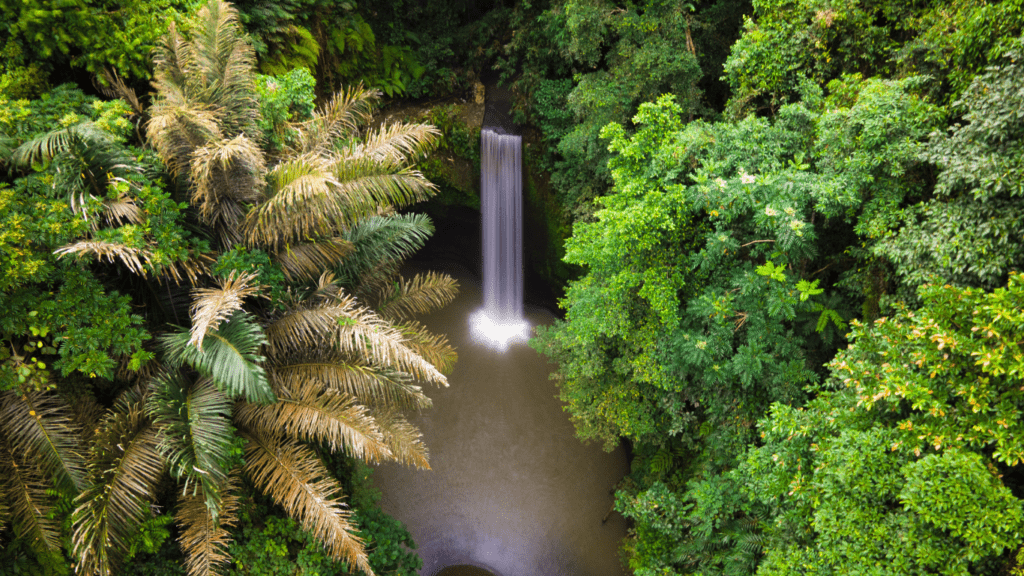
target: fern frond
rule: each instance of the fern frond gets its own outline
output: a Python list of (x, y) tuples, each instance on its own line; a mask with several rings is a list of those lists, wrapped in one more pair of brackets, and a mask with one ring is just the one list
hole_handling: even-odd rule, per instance
[(351, 520), (351, 514), (341, 502), (337, 500), (341, 487), (312, 450), (294, 440), (279, 438), (262, 432), (246, 430), (242, 434), (247, 441), (245, 451), (245, 471), (257, 486), (285, 509), (288, 514), (299, 521), (300, 525), (324, 545), (331, 556), (361, 570), (369, 576), (373, 575), (363, 544)]
[(233, 398), (242, 397), (251, 402), (272, 402), (275, 398), (266, 378), (262, 363), (266, 359), (258, 353), (260, 346), (267, 342), (264, 332), (246, 312), (237, 312), (217, 330), (209, 332), (204, 339), (205, 345), (203, 351), (189, 344), (190, 337), (188, 331), (169, 333), (160, 337), (160, 343), (166, 353), (166, 363), (174, 369), (187, 363), (202, 375), (211, 378), (218, 389)]
[(15, 453), (22, 455), (42, 472), (46, 477), (51, 478), (57, 488), (67, 494), (76, 494), (84, 485), (85, 466), (80, 428), (74, 419), (74, 415), (70, 407), (55, 395), (41, 392), (30, 392), (20, 397), (13, 391), (0, 392), (0, 433), (8, 439)]
[(233, 473), (217, 490), (222, 494), (220, 512), (218, 517), (213, 516), (204, 499), (196, 495), (187, 495), (179, 498), (175, 519), (181, 530), (179, 543), (185, 556), (185, 565), (189, 576), (213, 576), (217, 574), (217, 569), (231, 560), (227, 550), (232, 538), (227, 529), (235, 524), (239, 498), (234, 493), (238, 487), (237, 479)]
[(334, 451), (341, 450), (350, 456), (374, 463), (393, 459), (391, 454), (373, 418), (367, 416), (366, 408), (356, 403), (355, 398), (343, 394), (323, 393), (314, 386), (294, 387), (279, 386), (276, 391), (278, 395), (278, 402), (270, 405), (245, 404), (238, 409), (236, 420), (241, 427), (252, 430), (280, 433), (298, 440), (324, 442)]
[(233, 313), (241, 311), (244, 298), (260, 293), (261, 285), (254, 283), (258, 275), (254, 272), (244, 273), (237, 273), (233, 270), (227, 278), (218, 281), (220, 287), (216, 289), (198, 289), (193, 291), (194, 302), (190, 311), (192, 318), (192, 326), (188, 343), (201, 350), (204, 337), (209, 332), (217, 329), (221, 322), (226, 321)]
[(377, 303), (374, 307), (381, 316), (389, 320), (403, 320), (417, 314), (423, 314), (442, 308), (454, 300), (458, 292), (458, 282), (446, 274), (433, 271), (416, 275), (411, 279), (401, 278), (396, 282), (385, 287), (379, 291)]
[(157, 450), (157, 433), (146, 413), (147, 394), (139, 388), (131, 388), (120, 396), (114, 408), (105, 418), (94, 439), (89, 467), (88, 486), (76, 500), (77, 507), (73, 514), (73, 549), (78, 561), (77, 570), (81, 573), (108, 576), (112, 574), (121, 555), (128, 551), (129, 543), (136, 533), (139, 525), (151, 514), (149, 504), (153, 498), (155, 488), (164, 470), (163, 462)]

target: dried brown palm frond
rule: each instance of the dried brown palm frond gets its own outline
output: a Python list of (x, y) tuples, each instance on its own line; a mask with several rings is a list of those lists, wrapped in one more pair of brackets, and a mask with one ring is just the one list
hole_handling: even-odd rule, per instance
[(274, 388), (279, 401), (269, 405), (241, 404), (236, 411), (235, 422), (242, 428), (283, 434), (298, 440), (324, 442), (334, 451), (341, 450), (350, 456), (374, 463), (393, 459), (374, 420), (366, 415), (366, 408), (358, 404), (355, 398), (345, 394), (325, 393), (313, 382), (307, 382), (305, 386), (288, 386), (296, 382), (288, 382)]
[(53, 252), (59, 257), (71, 254), (75, 254), (77, 258), (87, 255), (94, 256), (101, 260), (105, 259), (112, 263), (119, 261), (130, 271), (143, 276), (147, 275), (146, 265), (152, 262), (154, 255), (147, 250), (129, 247), (122, 244), (100, 240), (84, 240), (58, 249)]
[(211, 576), (217, 574), (217, 569), (231, 560), (226, 550), (232, 539), (227, 529), (235, 524), (239, 497), (233, 493), (239, 488), (237, 474), (233, 473), (221, 489), (222, 499), (219, 516), (214, 519), (203, 498), (198, 495), (186, 495), (179, 498), (178, 507), (175, 513), (175, 519), (181, 531), (179, 543), (185, 556), (185, 566), (189, 576)]
[(60, 522), (50, 517), (54, 500), (47, 494), (48, 484), (30, 462), (21, 461), (12, 449), (6, 438), (0, 437), (0, 495), (5, 495), (9, 504), (8, 513), (15, 536), (28, 543), (40, 557), (53, 557), (60, 554)]
[(341, 238), (329, 238), (320, 240), (291, 245), (287, 245), (273, 254), (273, 258), (289, 281), (306, 280), (314, 280), (321, 276), (325, 270), (330, 270), (354, 251), (354, 246), (349, 242)]
[(407, 346), (436, 367), (441, 372), (447, 374), (451, 372), (457, 360), (457, 352), (449, 343), (445, 335), (432, 333), (419, 323), (414, 321), (410, 321), (402, 324), (396, 324), (395, 328), (401, 332), (405, 338)]
[(89, 256), (112, 263), (119, 262), (132, 272), (146, 278), (150, 269), (154, 269), (179, 284), (187, 278), (194, 285), (199, 276), (206, 273), (209, 260), (209, 256), (202, 256), (197, 259), (167, 263), (157, 261), (155, 256), (151, 251), (104, 240), (84, 240), (56, 249), (53, 253), (59, 257), (75, 254), (76, 259)]
[(72, 543), (79, 573), (107, 576), (112, 574), (120, 557), (129, 550), (129, 544), (139, 525), (151, 515), (149, 504), (152, 500), (155, 488), (164, 470), (163, 460), (157, 450), (157, 436), (155, 428), (146, 414), (147, 393), (142, 387), (133, 387), (122, 394), (104, 419), (94, 439), (89, 467), (88, 486), (76, 500), (77, 507), (73, 514)]
[(398, 411), (393, 408), (371, 407), (368, 412), (376, 421), (384, 435), (385, 442), (391, 450), (396, 460), (401, 464), (414, 466), (420, 469), (430, 469), (428, 458), (428, 451), (422, 440), (422, 434), (418, 428), (413, 425)]
[(347, 162), (366, 159), (389, 166), (402, 167), (433, 149), (441, 133), (436, 127), (428, 124), (399, 123), (385, 124), (369, 134), (363, 141), (351, 144), (341, 152), (341, 157)]
[(400, 409), (414, 409), (427, 408), (432, 405), (431, 400), (422, 392), (422, 388), (413, 384), (410, 375), (369, 365), (357, 358), (350, 357), (328, 350), (302, 358), (288, 358), (268, 368), (268, 376), (275, 386), (288, 387), (311, 385), (336, 393), (354, 396), (362, 403), (368, 405), (392, 405)]
[(337, 498), (342, 488), (311, 449), (294, 440), (281, 438), (263, 432), (241, 429), (242, 436), (246, 439), (245, 456), (245, 471), (257, 486), (283, 507), (288, 514), (299, 521), (302, 528), (319, 540), (333, 558), (346, 561), (350, 567), (357, 567), (369, 576), (373, 575), (362, 541), (356, 534), (356, 528), (351, 521), (351, 514)]
[(334, 178), (338, 181), (337, 190), (343, 195), (351, 213), (358, 215), (357, 219), (376, 215), (381, 206), (403, 207), (426, 200), (436, 193), (437, 188), (418, 171), (405, 167), (391, 166), (365, 158), (346, 162), (336, 162), (332, 165)]
[(424, 314), (443, 307), (453, 301), (458, 292), (458, 282), (446, 274), (432, 271), (416, 275), (411, 279), (399, 278), (397, 282), (385, 285), (378, 293), (377, 303), (373, 308), (384, 318), (390, 320), (403, 320), (417, 314)]
[[(266, 171), (262, 152), (256, 142), (243, 134), (230, 138), (224, 138), (210, 142), (193, 150), (189, 175), (192, 182), (192, 203), (198, 207), (200, 215), (211, 222), (223, 211), (220, 206), (224, 200), (230, 200), (237, 204), (252, 204), (262, 199), (263, 177)], [(239, 222), (243, 212), (239, 210), (227, 223)]]
[(260, 293), (261, 286), (254, 282), (257, 277), (257, 273), (237, 273), (233, 270), (227, 278), (218, 281), (220, 287), (215, 289), (200, 288), (193, 291), (194, 302), (190, 311), (192, 319), (191, 336), (188, 343), (202, 351), (202, 342), (208, 332), (216, 330), (222, 321), (226, 321), (234, 312), (243, 310), (243, 302), (245, 298)]
[(147, 124), (147, 135), (170, 174), (176, 177), (187, 176), (191, 163), (191, 157), (194, 150), (223, 138), (216, 113), (203, 105), (186, 102), (176, 103), (167, 98), (169, 91), (161, 90), (162, 99), (156, 100), (150, 110), (151, 117)]
[(329, 169), (329, 164), (319, 156), (307, 154), (288, 158), (277, 164), (268, 175), (267, 200), (250, 211), (245, 220), (246, 236), (250, 245), (267, 245), (279, 248), (288, 243), (297, 244), (308, 238), (331, 235), (336, 230), (345, 226), (357, 216), (352, 210)]
[(108, 224), (115, 225), (119, 225), (124, 223), (141, 224), (143, 223), (140, 210), (134, 199), (127, 194), (122, 192), (116, 199), (107, 198), (102, 201), (104, 215)]
[(333, 302), (295, 309), (287, 312), (266, 326), (270, 354), (280, 357), (321, 346), (325, 340), (339, 352), (363, 357), (368, 362), (380, 367), (409, 373), (416, 379), (440, 385), (447, 386), (447, 379), (432, 365), (408, 347), (402, 334), (372, 311), (358, 304), (352, 296), (337, 296)]
[(120, 98), (129, 104), (136, 115), (143, 115), (144, 109), (140, 102), (134, 89), (128, 87), (116, 72), (108, 67), (104, 67), (101, 73), (104, 81), (104, 83), (93, 82), (94, 86), (102, 93), (110, 99), (115, 99)]
[(0, 392), (0, 436), (6, 437), (12, 450), (30, 462), (52, 481), (55, 486), (64, 493), (73, 494), (78, 492), (84, 484), (85, 464), (81, 439), (81, 428), (75, 420), (71, 408), (56, 395), (42, 392), (29, 392), (20, 397), (15, 391)]
[(367, 123), (372, 117), (373, 110), (380, 95), (379, 91), (367, 89), (360, 85), (339, 92), (323, 107), (315, 111), (313, 117), (308, 121), (290, 124), (296, 130), (298, 136), (294, 151), (300, 154), (312, 153), (320, 155), (332, 152), (336, 143), (340, 140), (356, 135), (359, 127)]

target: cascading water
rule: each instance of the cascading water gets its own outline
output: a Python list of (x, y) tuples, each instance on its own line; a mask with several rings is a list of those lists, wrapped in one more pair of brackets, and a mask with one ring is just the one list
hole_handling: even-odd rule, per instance
[(505, 114), (495, 111), (497, 106), (490, 104), (481, 135), (481, 205), (484, 308), (471, 318), (476, 333), (486, 342), (504, 350), (512, 342), (528, 340), (529, 326), (523, 314), (522, 209), (522, 137), (509, 132), (503, 125), (512, 125)]

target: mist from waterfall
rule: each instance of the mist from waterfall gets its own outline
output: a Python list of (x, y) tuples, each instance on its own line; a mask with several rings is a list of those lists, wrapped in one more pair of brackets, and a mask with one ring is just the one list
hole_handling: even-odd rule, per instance
[(503, 133), (486, 127), (481, 131), (481, 197), (483, 284), (484, 309), (473, 316), (472, 320), (477, 332), (488, 342), (504, 349), (513, 341), (525, 341), (529, 335), (529, 326), (524, 319), (523, 310), (522, 190), (522, 145), (521, 136)]

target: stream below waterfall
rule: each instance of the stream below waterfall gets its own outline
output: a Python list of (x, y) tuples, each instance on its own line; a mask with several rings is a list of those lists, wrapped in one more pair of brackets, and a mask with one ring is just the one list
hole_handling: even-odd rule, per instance
[[(433, 407), (410, 417), (421, 430), (430, 452), (432, 470), (422, 471), (391, 464), (379, 465), (373, 477), (381, 492), (384, 511), (405, 523), (416, 542), (423, 562), (422, 576), (622, 576), (618, 552), (626, 528), (624, 519), (617, 513), (608, 514), (613, 501), (612, 488), (627, 471), (626, 453), (620, 448), (608, 454), (595, 444), (585, 445), (575, 438), (573, 427), (558, 398), (546, 358), (524, 344), (515, 344), (502, 352), (474, 339), (468, 320), (484, 303), (479, 278), (456, 264), (434, 264), (429, 268), (445, 272), (459, 280), (459, 296), (447, 307), (419, 319), (433, 332), (446, 334), (460, 356), (449, 379), (450, 388), (424, 390), (433, 400)], [(526, 305), (525, 316), (531, 325), (549, 324), (554, 318), (544, 309)]]

